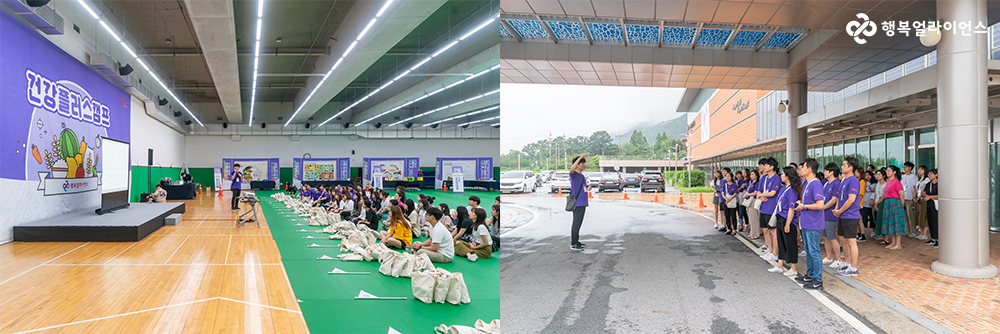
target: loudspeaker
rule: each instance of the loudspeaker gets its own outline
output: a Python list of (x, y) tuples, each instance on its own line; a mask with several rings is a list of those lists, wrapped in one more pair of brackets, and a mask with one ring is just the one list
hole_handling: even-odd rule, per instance
[(31, 7), (39, 7), (44, 6), (50, 2), (50, 0), (27, 0), (26, 3), (27, 4)]
[(159, 105), (162, 106), (166, 105), (168, 104), (168, 100), (166, 98), (162, 98), (158, 100)]
[(408, 122), (405, 124), (405, 128), (408, 129), (412, 127), (413, 123), (412, 122)]
[(153, 149), (149, 148), (151, 149), (148, 149), (148, 166), (152, 166), (153, 164)]
[(375, 128), (377, 129), (381, 128), (382, 124), (383, 123), (379, 122), (375, 124)]
[(343, 128), (347, 129), (348, 127), (349, 129), (350, 123), (351, 122), (346, 122), (343, 124)]
[(307, 123), (304, 124), (305, 128), (308, 129), (310, 128), (311, 124), (307, 122)]
[(266, 128), (266, 123), (262, 123), (261, 126), (262, 129)]
[(173, 115), (175, 116), (173, 117), (179, 117), (183, 114), (179, 111), (174, 111)]
[(185, 123), (185, 125), (191, 125), (192, 123), (192, 121), (190, 120), (186, 120)]
[(119, 72), (120, 76), (125, 76), (130, 74), (133, 72), (133, 68), (131, 65), (127, 64), (124, 66), (120, 66), (119, 68)]
[(222, 125), (222, 127), (225, 128), (223, 129), (228, 128), (228, 123), (224, 122)]

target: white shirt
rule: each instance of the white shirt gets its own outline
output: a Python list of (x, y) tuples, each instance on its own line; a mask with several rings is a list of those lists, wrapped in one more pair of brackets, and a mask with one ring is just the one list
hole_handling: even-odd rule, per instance
[(925, 178), (917, 182), (917, 187), (916, 200), (918, 200), (922, 198), (922, 193), (925, 186), (927, 184), (931, 182), (929, 178), (925, 177)]
[(481, 242), (482, 241), (484, 235), (486, 240), (486, 244), (491, 246), (492, 244), (492, 239), (486, 226), (487, 225), (481, 225), (476, 229), (475, 234), (475, 238), (477, 242)]
[(439, 243), (438, 252), (450, 259), (454, 257), (454, 242), (449, 231), (447, 229), (442, 223), (439, 222), (431, 228), (430, 235), (430, 240), (434, 243)]
[(347, 211), (348, 213), (352, 210), (354, 205), (354, 201), (352, 200), (342, 201), (339, 209), (342, 211)]
[(905, 200), (912, 200), (914, 193), (914, 188), (917, 184), (918, 180), (916, 175), (911, 173), (907, 175), (904, 174), (901, 181), (904, 189), (904, 194)]

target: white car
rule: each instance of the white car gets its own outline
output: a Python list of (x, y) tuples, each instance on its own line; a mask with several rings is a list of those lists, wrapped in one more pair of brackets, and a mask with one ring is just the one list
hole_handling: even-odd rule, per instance
[(561, 188), (564, 192), (568, 192), (571, 188), (571, 185), (568, 171), (558, 171), (553, 174), (550, 185), (550, 193), (556, 193)]
[(525, 193), (534, 192), (536, 189), (536, 178), (532, 171), (510, 171), (503, 174), (500, 179), (500, 187), (501, 193), (510, 193), (518, 191)]

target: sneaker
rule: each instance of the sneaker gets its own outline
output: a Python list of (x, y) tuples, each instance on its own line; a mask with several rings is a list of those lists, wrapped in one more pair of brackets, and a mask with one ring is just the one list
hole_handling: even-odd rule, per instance
[(798, 273), (799, 272), (788, 269), (783, 274), (784, 276), (793, 277), (798, 275)]
[(920, 235), (915, 239), (922, 240), (928, 240), (929, 238), (925, 236), (921, 235)]
[(799, 257), (806, 257), (807, 255), (807, 253), (803, 250), (804, 251), (800, 251), (798, 254)]
[(760, 247), (758, 248), (763, 251), (767, 251), (768, 249), (769, 248), (765, 245), (763, 245)]
[(871, 232), (870, 237), (872, 238), (876, 238), (877, 236), (878, 235), (874, 232)]
[(854, 277), (858, 276), (858, 270), (854, 268), (849, 268), (845, 270), (839, 272), (841, 275), (850, 277)]
[(823, 265), (828, 265), (834, 262), (834, 260), (832, 259), (827, 258), (822, 258), (824, 259), (822, 261)]
[(843, 271), (851, 268), (850, 264), (842, 262), (842, 265), (836, 268), (834, 268), (838, 271)]
[(929, 240), (923, 243), (926, 245), (932, 245), (934, 242), (934, 240)]
[(478, 258), (478, 256), (474, 253), (469, 253), (467, 257), (470, 262), (475, 262)]
[(767, 271), (771, 273), (780, 273), (784, 272), (784, 269), (777, 267), (773, 267), (767, 270)]
[(867, 238), (862, 234), (860, 235), (858, 235), (857, 240), (859, 242), (866, 242), (867, 240)]
[(764, 258), (764, 260), (771, 261), (777, 261), (778, 259), (778, 257), (776, 255), (769, 253), (768, 252), (767, 257)]
[(931, 246), (934, 248), (938, 248), (939, 246), (939, 244), (937, 240), (935, 240)]
[(908, 234), (907, 236), (910, 238), (916, 238), (916, 235), (912, 233)]
[(581, 247), (585, 247), (584, 248), (586, 247), (586, 244), (581, 242), (576, 243)]
[(815, 290), (823, 290), (823, 286), (822, 282), (815, 281), (807, 283), (803, 287), (804, 289)]
[(575, 245), (571, 245), (570, 249), (572, 250), (579, 251), (583, 251), (584, 249), (584, 247), (578, 244), (573, 244)]
[(815, 280), (810, 277), (801, 275), (799, 275), (794, 278), (794, 280), (797, 282), (801, 284), (813, 282)]

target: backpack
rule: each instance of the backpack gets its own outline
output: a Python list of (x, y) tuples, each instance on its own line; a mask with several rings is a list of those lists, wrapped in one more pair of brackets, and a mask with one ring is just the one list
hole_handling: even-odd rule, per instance
[(500, 238), (496, 233), (495, 231), (490, 230), (490, 236), (492, 240), (492, 248), (493, 248), (492, 252), (498, 252), (500, 248)]

